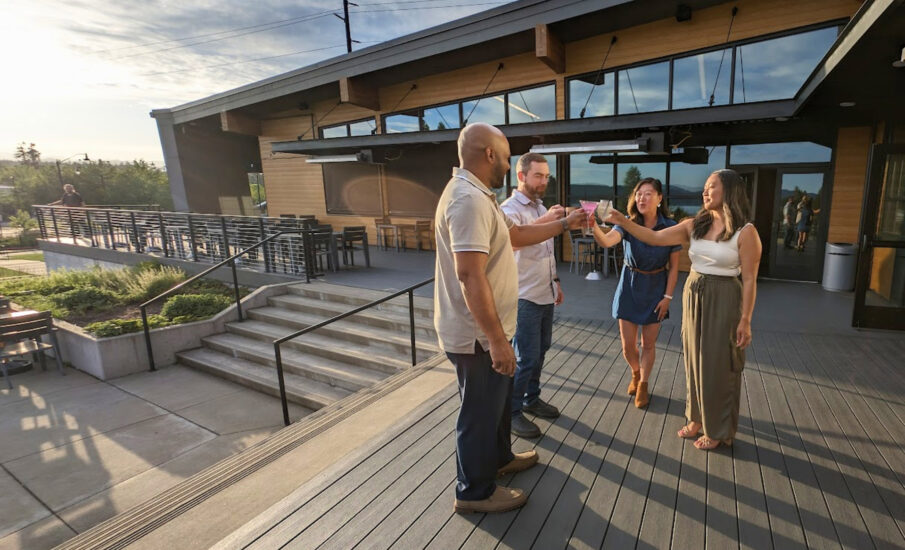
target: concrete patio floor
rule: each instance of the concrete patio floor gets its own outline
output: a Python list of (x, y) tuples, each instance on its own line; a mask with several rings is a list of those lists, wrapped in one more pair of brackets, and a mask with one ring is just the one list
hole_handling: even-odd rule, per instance
[[(140, 503), (217, 462), (263, 440), (283, 426), (279, 400), (210, 375), (179, 366), (174, 366), (104, 382), (69, 367), (63, 377), (53, 370), (44, 372), (38, 369), (10, 377), (16, 387), (0, 392), (0, 549), (39, 549), (52, 547), (101, 522)], [(303, 416), (307, 410), (291, 404), (293, 417)]]

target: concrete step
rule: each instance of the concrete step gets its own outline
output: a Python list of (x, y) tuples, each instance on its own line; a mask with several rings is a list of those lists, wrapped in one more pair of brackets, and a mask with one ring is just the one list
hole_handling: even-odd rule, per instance
[[(216, 375), (274, 396), (279, 396), (279, 388), (275, 369), (244, 359), (206, 348), (197, 348), (192, 350), (178, 353), (177, 357), (181, 363)], [(314, 410), (318, 410), (350, 395), (350, 391), (291, 373), (285, 373), (284, 378), (288, 400)]]
[[(316, 283), (294, 285), (288, 286), (288, 293), (292, 295), (304, 296), (320, 300), (351, 305), (350, 309), (386, 297), (390, 292), (381, 291), (315, 282)], [(408, 298), (406, 294), (372, 308), (382, 311), (387, 311), (408, 316)], [(415, 316), (429, 319), (433, 318), (433, 299), (421, 296), (414, 296)]]
[[(384, 378), (388, 374), (346, 362), (338, 361), (318, 355), (300, 351), (289, 346), (282, 346), (281, 355), (284, 372), (289, 372), (353, 392), (370, 386)], [(231, 355), (275, 369), (276, 364), (272, 342), (228, 332), (211, 336), (202, 340), (204, 346), (219, 352)], [(393, 369), (393, 374), (401, 369)], [(401, 368), (408, 366), (402, 363)]]
[[(271, 306), (321, 316), (325, 319), (339, 315), (357, 307), (352, 304), (340, 303), (323, 300), (314, 297), (290, 293), (278, 296), (271, 297), (268, 301)], [(401, 313), (390, 310), (377, 310), (372, 308), (346, 318), (350, 322), (392, 330), (398, 332), (408, 333), (410, 329), (410, 320), (407, 312)], [(416, 315), (415, 320), (416, 337), (426, 337), (436, 341), (436, 335), (432, 318)]]
[[(403, 330), (392, 330), (369, 326), (346, 320), (341, 320), (316, 330), (311, 336), (328, 337), (341, 342), (348, 342), (372, 348), (390, 350), (394, 355), (410, 353), (410, 333), (407, 327)], [(287, 329), (280, 336), (321, 323), (325, 319), (321, 316), (270, 306), (251, 310), (248, 313), (249, 320), (261, 321)], [(431, 355), (438, 352), (439, 348), (436, 336), (419, 336), (416, 331), (416, 345), (418, 349), (427, 352)]]
[[(408, 341), (404, 349), (394, 348), (380, 342), (374, 338), (365, 342), (345, 339), (338, 339), (329, 334), (320, 334), (321, 330), (287, 341), (281, 349), (292, 349), (377, 371), (390, 374), (411, 366), (411, 352)], [(249, 319), (243, 322), (226, 324), (227, 332), (266, 342), (271, 348), (273, 341), (295, 331), (296, 328), (255, 319)], [(418, 345), (417, 351), (419, 360), (423, 360), (437, 352)]]

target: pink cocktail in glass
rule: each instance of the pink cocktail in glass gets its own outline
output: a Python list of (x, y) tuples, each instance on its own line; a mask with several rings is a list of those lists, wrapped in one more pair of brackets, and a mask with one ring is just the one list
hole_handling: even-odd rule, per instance
[(592, 230), (591, 225), (594, 221), (592, 217), (593, 217), (598, 204), (596, 201), (592, 201), (580, 200), (580, 204), (582, 209), (586, 214), (588, 218), (587, 225), (583, 229), (583, 235), (588, 236), (592, 235)]

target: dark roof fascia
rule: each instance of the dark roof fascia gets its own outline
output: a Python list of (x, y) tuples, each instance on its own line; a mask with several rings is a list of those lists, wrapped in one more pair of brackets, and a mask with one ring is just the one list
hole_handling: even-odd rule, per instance
[(808, 100), (832, 72), (837, 67), (856, 45), (882, 17), (888, 10), (905, 2), (905, 0), (868, 0), (855, 14), (837, 38), (833, 45), (799, 90), (795, 100), (796, 105), (795, 114), (799, 113)]
[[(785, 100), (660, 112), (520, 124), (499, 127), (509, 139), (537, 137), (539, 143), (556, 136), (644, 129), (651, 127), (660, 127), (770, 119), (778, 117), (791, 117), (795, 108), (795, 100)], [(326, 139), (273, 142), (272, 152), (314, 155), (341, 154), (377, 147), (394, 147), (456, 141), (460, 129), (423, 132), (414, 132)]]
[(168, 109), (151, 110), (151, 116), (157, 118), (170, 115), (175, 123), (182, 123), (199, 118), (336, 82), (343, 77), (351, 77), (391, 67), (532, 29), (538, 24), (546, 24), (587, 14), (637, 0), (521, 0), (386, 42), (224, 92)]

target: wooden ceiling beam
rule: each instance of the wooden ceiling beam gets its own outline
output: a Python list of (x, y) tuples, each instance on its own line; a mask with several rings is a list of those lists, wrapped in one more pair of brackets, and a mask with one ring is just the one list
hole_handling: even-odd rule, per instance
[(375, 111), (380, 111), (378, 92), (376, 88), (368, 86), (352, 78), (344, 77), (339, 79), (340, 93), (340, 102), (354, 105)]
[(237, 111), (221, 111), (220, 116), (221, 131), (226, 132), (256, 136), (261, 136), (261, 125), (259, 120)]
[(548, 25), (544, 24), (537, 24), (535, 28), (536, 57), (558, 74), (564, 73), (566, 68), (565, 55), (565, 49), (561, 41)]

